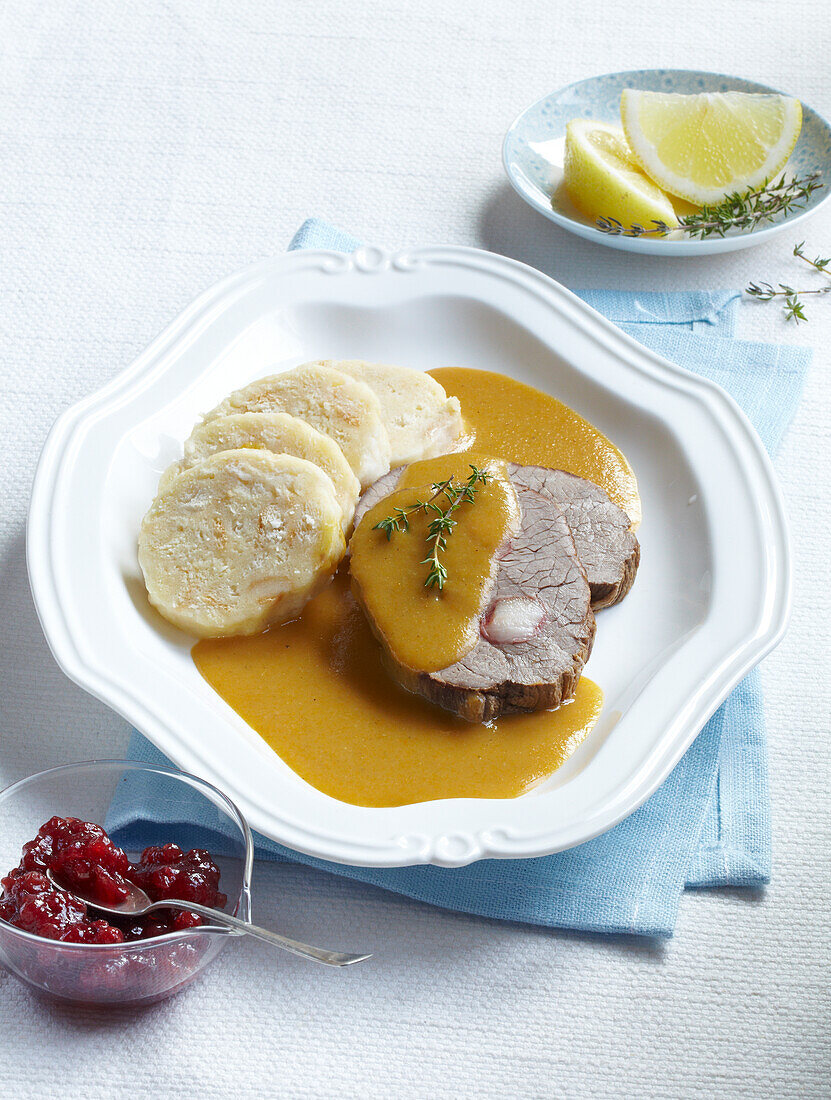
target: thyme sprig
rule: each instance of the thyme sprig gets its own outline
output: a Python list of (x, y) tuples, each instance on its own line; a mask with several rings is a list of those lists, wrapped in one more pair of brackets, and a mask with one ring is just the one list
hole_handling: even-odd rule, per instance
[(447, 569), (440, 556), (447, 549), (447, 541), (458, 521), (452, 517), (463, 503), (474, 503), (479, 486), (487, 484), (490, 474), (471, 464), (471, 473), (464, 483), (456, 483), (452, 477), (432, 485), (433, 495), (426, 501), (419, 501), (405, 509), (399, 507), (375, 525), (373, 529), (383, 530), (390, 541), (394, 532), (409, 531), (409, 517), (416, 512), (423, 512), (434, 515), (429, 523), (426, 538), (430, 553), (420, 562), (429, 566), (424, 587), (443, 589), (448, 577)]
[(801, 259), (807, 264), (822, 273), (831, 277), (831, 273), (827, 270), (831, 262), (831, 257), (827, 258), (815, 257), (813, 260), (806, 256), (803, 250), (805, 241), (803, 241), (793, 247), (793, 255)]
[(775, 286), (767, 282), (751, 283), (745, 288), (745, 292), (751, 297), (764, 302), (779, 298), (783, 299), (783, 310), (786, 321), (793, 320), (796, 324), (808, 320), (800, 297), (810, 295), (823, 295), (831, 293), (831, 273), (828, 269), (831, 264), (831, 257), (823, 258), (818, 256), (812, 259), (804, 254), (804, 241), (794, 246), (792, 254), (830, 280), (822, 286), (798, 290), (787, 284), (779, 283)]
[(599, 217), (596, 224), (605, 233), (632, 237), (653, 236), (665, 236), (676, 228), (693, 238), (724, 237), (728, 230), (751, 231), (761, 224), (772, 220), (778, 215), (787, 215), (801, 208), (815, 191), (824, 186), (819, 171), (802, 176), (789, 179), (783, 174), (775, 183), (766, 182), (759, 188), (733, 193), (717, 204), (702, 206), (700, 210), (680, 218), (678, 226), (673, 227), (661, 220), (655, 220), (647, 227), (635, 223), (627, 226), (612, 217)]

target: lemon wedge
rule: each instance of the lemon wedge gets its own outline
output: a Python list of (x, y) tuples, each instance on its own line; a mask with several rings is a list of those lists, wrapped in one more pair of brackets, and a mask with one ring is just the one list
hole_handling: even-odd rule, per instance
[(585, 216), (594, 221), (601, 217), (613, 218), (627, 226), (634, 223), (646, 226), (655, 220), (663, 221), (670, 227), (676, 227), (678, 222), (670, 200), (643, 171), (632, 153), (621, 128), (587, 119), (577, 119), (567, 124), (564, 159), (564, 185), (572, 202)]
[(688, 95), (624, 90), (621, 97), (621, 118), (628, 143), (643, 170), (664, 190), (698, 205), (718, 203), (731, 193), (760, 186), (774, 178), (784, 167), (800, 133), (802, 117), (801, 103), (792, 97), (731, 92)]

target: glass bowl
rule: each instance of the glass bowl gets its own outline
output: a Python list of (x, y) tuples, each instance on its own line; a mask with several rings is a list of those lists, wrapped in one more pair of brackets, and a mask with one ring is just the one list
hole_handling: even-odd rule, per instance
[[(221, 871), (221, 888), (228, 896), (228, 910), (249, 921), (253, 843), (248, 825), (235, 805), (215, 787), (191, 775), (165, 767), (127, 761), (104, 760), (65, 765), (30, 776), (0, 791), (0, 877), (19, 864), (23, 844), (34, 837), (42, 824), (54, 815), (75, 817), (102, 825), (133, 860), (146, 845), (171, 841), (183, 848), (202, 847), (210, 851)], [(233, 933), (223, 928), (203, 926), (193, 931), (167, 933), (159, 937), (113, 945), (65, 943), (36, 936), (0, 920), (0, 960), (15, 977), (42, 994), (65, 1001), (98, 1004), (140, 1005), (160, 1000), (184, 987), (216, 956)]]

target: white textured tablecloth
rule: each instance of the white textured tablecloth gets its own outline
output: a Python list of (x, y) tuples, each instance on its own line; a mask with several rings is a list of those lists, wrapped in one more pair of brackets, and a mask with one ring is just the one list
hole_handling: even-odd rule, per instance
[[(0, 444), (4, 477), (0, 527), (0, 698), (0, 786), (50, 764), (122, 751), (126, 724), (63, 679), (43, 642), (29, 596), (24, 563), (24, 519), (36, 456), (55, 415), (119, 371), (201, 290), (233, 269), (283, 249), (303, 218), (316, 213), (364, 239), (390, 246), (442, 242), (480, 245), (532, 263), (572, 287), (742, 287), (749, 279), (804, 280), (787, 234), (769, 246), (700, 261), (637, 259), (574, 239), (526, 208), (504, 183), (498, 154), (504, 129), (524, 105), (565, 82), (610, 69), (676, 65), (730, 71), (780, 85), (831, 115), (827, 0), (694, 0), (674, 6), (641, 0), (405, 2), (138, 0), (8, 0), (0, 9)], [(159, 1006), (126, 1015), (43, 1006), (9, 976), (0, 973), (0, 1095), (118, 1100), (179, 1096), (379, 1097), (826, 1097), (831, 1095), (829, 786), (831, 446), (831, 301), (808, 300), (809, 324), (786, 327), (773, 305), (743, 307), (743, 335), (813, 344), (817, 350), (803, 404), (777, 462), (794, 528), (796, 606), (790, 635), (764, 665), (770, 743), (775, 859), (773, 885), (761, 895), (722, 891), (685, 896), (675, 940), (661, 946), (553, 933), (451, 915), (299, 867), (258, 867), (256, 914), (298, 937), (371, 947), (377, 959), (350, 972), (325, 972), (251, 942), (234, 942), (192, 990)], [(809, 251), (831, 252), (831, 215), (825, 212), (804, 226)]]

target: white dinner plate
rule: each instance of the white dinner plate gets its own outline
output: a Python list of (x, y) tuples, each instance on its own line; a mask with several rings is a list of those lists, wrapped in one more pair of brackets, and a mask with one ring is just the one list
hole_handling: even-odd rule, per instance
[[(452, 867), (485, 857), (529, 857), (555, 852), (591, 839), (631, 813), (655, 790), (732, 687), (774, 646), (784, 632), (789, 606), (789, 549), (780, 497), (768, 458), (746, 417), (721, 389), (647, 351), (550, 278), (515, 261), (466, 247), (433, 247), (392, 254), (368, 247), (349, 255), (319, 251), (296, 251), (244, 270), (203, 294), (120, 377), (61, 416), (46, 442), (35, 479), (28, 528), (28, 569), (38, 613), (52, 652), (68, 676), (126, 717), (176, 763), (226, 790), (260, 833), (295, 849), (329, 860), (378, 866), (432, 863)], [(541, 786), (517, 799), (456, 799), (378, 809), (350, 806), (318, 792), (294, 774), (203, 680), (189, 657), (193, 639), (165, 624), (147, 603), (136, 554), (137, 531), (162, 470), (176, 457), (197, 416), (252, 379), (313, 358), (356, 358), (400, 363), (423, 369), (449, 365), (498, 370), (553, 394), (593, 422), (624, 450), (638, 477), (643, 502), (642, 561), (633, 589), (619, 606), (598, 613), (597, 641), (586, 671), (606, 693), (600, 723), (568, 762)]]

